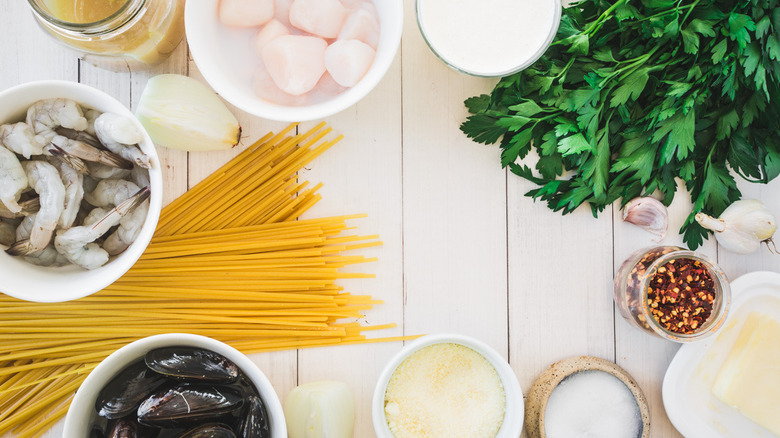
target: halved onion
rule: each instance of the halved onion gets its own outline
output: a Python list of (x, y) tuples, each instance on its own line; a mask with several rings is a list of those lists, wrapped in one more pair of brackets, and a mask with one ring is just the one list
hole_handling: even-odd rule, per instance
[(154, 76), (147, 83), (136, 110), (136, 116), (147, 131), (155, 144), (169, 148), (190, 151), (205, 151), (230, 149), (240, 142), (241, 128), (236, 118), (212, 90), (197, 80), (185, 76), (172, 74)]

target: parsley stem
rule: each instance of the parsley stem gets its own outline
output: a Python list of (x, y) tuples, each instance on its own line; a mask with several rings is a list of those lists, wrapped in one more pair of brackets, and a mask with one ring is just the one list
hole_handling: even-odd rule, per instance
[(618, 0), (600, 15), (583, 34), (590, 35), (598, 30), (606, 19), (610, 17), (611, 13), (620, 6), (626, 3), (628, 0)]

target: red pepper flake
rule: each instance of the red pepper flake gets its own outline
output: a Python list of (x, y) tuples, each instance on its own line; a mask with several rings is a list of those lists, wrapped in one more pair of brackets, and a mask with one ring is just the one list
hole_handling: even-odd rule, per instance
[(709, 271), (701, 262), (687, 258), (679, 258), (671, 261), (659, 268), (650, 282), (647, 291), (647, 301), (651, 314), (658, 323), (668, 331), (680, 334), (692, 334), (711, 316), (716, 292), (715, 284)]

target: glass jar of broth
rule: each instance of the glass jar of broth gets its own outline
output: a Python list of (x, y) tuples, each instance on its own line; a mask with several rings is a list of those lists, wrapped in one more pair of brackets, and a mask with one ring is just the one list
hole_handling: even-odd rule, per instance
[(34, 15), (41, 26), (59, 41), (83, 54), (83, 59), (100, 67), (114, 69), (151, 65), (161, 62), (169, 56), (179, 44), (184, 34), (184, 0), (28, 0)]

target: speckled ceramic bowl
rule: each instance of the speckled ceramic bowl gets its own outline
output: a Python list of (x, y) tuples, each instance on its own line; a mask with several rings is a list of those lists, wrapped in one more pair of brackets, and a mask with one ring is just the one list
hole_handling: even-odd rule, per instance
[(650, 438), (650, 419), (649, 408), (645, 397), (641, 389), (634, 379), (624, 370), (612, 362), (600, 358), (589, 356), (578, 356), (562, 360), (551, 365), (538, 377), (527, 395), (525, 414), (526, 433), (528, 438), (546, 438), (545, 427), (545, 414), (549, 397), (558, 384), (566, 378), (578, 372), (585, 371), (601, 371), (609, 373), (622, 381), (632, 393), (638, 405), (642, 423), (642, 430), (640, 438)]

